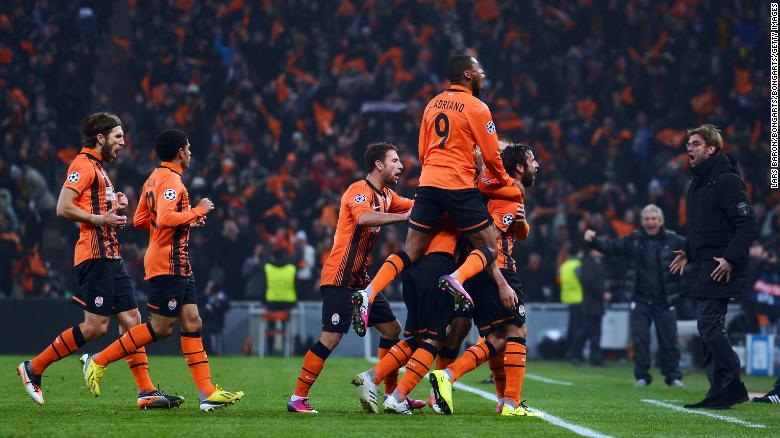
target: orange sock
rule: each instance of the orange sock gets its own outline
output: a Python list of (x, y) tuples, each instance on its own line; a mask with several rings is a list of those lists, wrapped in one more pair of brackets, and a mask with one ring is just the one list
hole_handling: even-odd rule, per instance
[(299, 397), (306, 398), (312, 385), (313, 385), (324, 367), (325, 362), (331, 351), (325, 345), (318, 341), (305, 355), (302, 368), (295, 387), (294, 395)]
[(491, 256), (489, 261), (484, 254), (491, 254), (487, 248), (478, 248), (471, 251), (466, 258), (464, 262), (452, 275), (454, 277), (462, 284), (485, 269), (493, 261)]
[(190, 371), (192, 377), (194, 381), (201, 399), (209, 397), (215, 391), (215, 387), (212, 384), (210, 378), (210, 369), (207, 355), (203, 347), (202, 340), (200, 332), (181, 332), (181, 349)]
[(416, 386), (431, 368), (434, 362), (437, 350), (434, 346), (425, 342), (421, 342), (406, 365), (406, 371), (398, 385), (397, 390), (402, 396), (406, 397)]
[(486, 342), (475, 345), (469, 348), (454, 362), (448, 367), (451, 374), (451, 381), (454, 382), (458, 380), (461, 376), (475, 369), (492, 357), (496, 356), (496, 351), (492, 344), (486, 341)]
[(411, 264), (407, 255), (402, 251), (388, 256), (370, 283), (366, 290), (369, 296), (369, 302), (372, 303), (377, 295), (381, 292), (407, 267)]
[(44, 349), (41, 353), (31, 360), (32, 368), (32, 372), (37, 375), (42, 375), (46, 368), (51, 364), (73, 353), (86, 343), (79, 326), (73, 326), (60, 333), (49, 346)]
[(409, 338), (398, 342), (390, 348), (387, 352), (374, 367), (373, 371), (375, 375), (374, 383), (378, 385), (384, 379), (387, 390), (387, 384), (386, 377), (394, 373), (397, 381), (398, 370), (407, 364), (417, 346), (417, 341), (413, 338)]
[(128, 355), (124, 358), (127, 363), (136, 382), (138, 391), (154, 391), (156, 388), (152, 383), (148, 374), (148, 362), (145, 347), (141, 347), (134, 353)]
[(458, 354), (458, 350), (451, 349), (447, 347), (443, 347), (438, 351), (438, 355), (436, 359), (435, 370), (442, 370), (446, 368), (456, 360)]
[(504, 397), (504, 395), (506, 384), (506, 374), (504, 368), (504, 351), (500, 351), (493, 357), (488, 360), (488, 362), (494, 382), (496, 391), (496, 395), (499, 400)]
[[(385, 393), (390, 395), (395, 390), (398, 380), (398, 368), (396, 368), (387, 373), (384, 379)], [(396, 340), (391, 340), (380, 337), (378, 349), (378, 357), (380, 360), (387, 355), (390, 350), (398, 341)]]
[(526, 355), (526, 351), (525, 338), (519, 337), (508, 337), (507, 344), (505, 353), (504, 366), (506, 374), (506, 380), (505, 397), (511, 398), (516, 406), (520, 403), (523, 382), (525, 373)]
[(104, 367), (111, 363), (116, 361), (136, 352), (141, 348), (157, 339), (150, 323), (145, 323), (132, 327), (129, 331), (125, 332), (122, 336), (96, 355), (93, 359), (95, 363)]

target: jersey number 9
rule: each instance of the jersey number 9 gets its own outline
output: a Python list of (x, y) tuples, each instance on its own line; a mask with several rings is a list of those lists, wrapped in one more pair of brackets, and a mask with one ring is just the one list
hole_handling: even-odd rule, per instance
[[(448, 118), (445, 113), (439, 113), (435, 119), (435, 128), (436, 134), (443, 138), (442, 139), (438, 146), (442, 149), (445, 148), (446, 141), (448, 140), (449, 134), (449, 122)], [(443, 121), (443, 127), (441, 126), (442, 124)]]

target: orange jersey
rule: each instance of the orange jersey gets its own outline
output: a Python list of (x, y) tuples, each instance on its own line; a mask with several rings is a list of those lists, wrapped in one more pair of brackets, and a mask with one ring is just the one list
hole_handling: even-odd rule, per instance
[(488, 209), (499, 232), (497, 243), (497, 261), (499, 269), (504, 269), (516, 271), (516, 264), (512, 256), (513, 246), (516, 239), (525, 240), (530, 232), (530, 228), (527, 222), (518, 223), (515, 219), (519, 203), (505, 200), (496, 199), (488, 201)]
[(321, 286), (329, 285), (360, 289), (366, 286), (369, 281), (367, 270), (368, 258), (378, 238), (381, 227), (364, 226), (358, 224), (360, 217), (367, 212), (392, 213), (403, 213), (412, 209), (413, 201), (398, 195), (387, 187), (381, 191), (374, 186), (368, 180), (364, 179), (351, 184), (341, 198), (337, 225), (332, 249), (323, 266), (320, 282)]
[(182, 168), (171, 163), (163, 162), (160, 167), (154, 170), (143, 185), (139, 202), (133, 221), (133, 227), (147, 229), (150, 233), (148, 248), (144, 257), (145, 279), (163, 275), (191, 276), (192, 272), (188, 254), (189, 229), (191, 224), (201, 217), (205, 216), (205, 211), (199, 207), (191, 208), (188, 193), (181, 179)]
[[(101, 154), (88, 148), (83, 148), (69, 166), (63, 188), (69, 188), (78, 193), (75, 203), (82, 211), (101, 216), (114, 207), (116, 199), (113, 185), (103, 167), (103, 158)], [(75, 247), (74, 258), (74, 266), (86, 260), (99, 258), (120, 259), (120, 248), (117, 238), (116, 229), (107, 226), (96, 227), (88, 223), (80, 223), (80, 235)]]
[(422, 167), (419, 185), (436, 187), (451, 190), (475, 188), (478, 170), (474, 158), (474, 146), (479, 145), (485, 165), (503, 187), (512, 184), (512, 180), (504, 170), (498, 147), (498, 141), (494, 122), (487, 105), (474, 96), (468, 88), (458, 85), (454, 85), (434, 98), (426, 105), (421, 124), (418, 146)]
[(436, 231), (426, 249), (425, 254), (426, 255), (437, 252), (443, 253), (454, 254), (457, 246), (459, 236), (458, 229), (450, 217), (447, 214), (435, 227)]
[(512, 256), (512, 252), (515, 239), (525, 240), (530, 232), (530, 228), (527, 221), (520, 223), (516, 222), (517, 209), (524, 201), (524, 192), (518, 188), (512, 187), (517, 193), (511, 192), (513, 199), (506, 199), (496, 198), (490, 188), (496, 188), (497, 182), (488, 175), (480, 180), (479, 187), (483, 194), (488, 197), (488, 210), (499, 232), (497, 243), (497, 262), (500, 269), (516, 271), (516, 264)]

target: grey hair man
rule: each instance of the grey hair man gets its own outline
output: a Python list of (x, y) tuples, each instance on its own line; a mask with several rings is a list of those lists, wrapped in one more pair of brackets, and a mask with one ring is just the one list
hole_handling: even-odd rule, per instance
[(608, 255), (619, 255), (627, 258), (628, 264), (624, 280), (625, 288), (630, 300), (630, 319), (631, 335), (634, 348), (634, 367), (635, 385), (642, 388), (653, 382), (649, 370), (651, 364), (650, 345), (650, 325), (654, 322), (658, 340), (660, 356), (660, 368), (667, 385), (678, 388), (682, 387), (682, 376), (679, 365), (680, 355), (677, 334), (675, 305), (679, 300), (681, 293), (680, 277), (674, 275), (666, 269), (675, 257), (675, 251), (685, 247), (685, 239), (673, 231), (664, 228), (664, 212), (656, 205), (650, 203), (641, 210), (641, 228), (621, 238), (613, 239), (605, 237), (597, 237), (593, 230), (587, 230), (584, 235), (584, 239), (590, 247)]

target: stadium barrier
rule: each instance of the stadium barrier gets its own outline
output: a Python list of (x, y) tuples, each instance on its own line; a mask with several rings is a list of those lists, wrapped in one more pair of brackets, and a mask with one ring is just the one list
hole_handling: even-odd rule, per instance
[[(3, 333), (14, 333), (14, 336), (3, 336), (0, 342), (0, 354), (13, 354), (28, 355), (37, 354), (42, 347), (50, 343), (57, 331), (82, 320), (82, 310), (65, 299), (7, 299), (0, 302), (0, 317)], [(231, 355), (249, 354), (258, 355), (263, 351), (265, 339), (262, 335), (267, 329), (262, 322), (263, 304), (256, 301), (232, 301), (230, 310), (225, 316), (222, 338), (224, 354)], [(568, 324), (568, 305), (557, 303), (527, 303), (526, 308), (528, 333), (528, 351), (531, 358), (539, 357), (539, 344), (545, 340), (562, 341), (565, 337)], [(304, 301), (298, 303), (291, 309), (285, 332), (288, 351), (293, 355), (301, 355), (314, 343), (320, 334), (322, 302)], [(627, 303), (610, 305), (602, 321), (602, 348), (618, 350), (625, 349), (630, 341)], [(371, 331), (364, 339), (351, 333), (344, 337), (340, 345), (333, 354), (337, 356), (360, 357), (376, 355), (378, 332)], [(150, 354), (179, 355), (178, 330), (168, 340), (150, 345), (148, 349)], [(115, 339), (118, 332), (116, 324), (112, 319), (108, 334), (86, 348), (90, 351), (99, 351)], [(391, 302), (391, 308), (403, 325), (406, 318), (406, 310), (402, 301)], [(690, 331), (691, 323), (687, 321), (678, 321), (681, 337), (696, 335)], [(466, 340), (464, 348), (475, 343), (479, 335), (473, 327)], [(729, 309), (727, 324), (740, 313), (737, 307)], [(149, 317), (145, 303), (140, 302), (139, 307), (145, 321)], [(208, 334), (213, 324), (204, 318), (204, 336)], [(656, 351), (655, 333), (652, 329), (652, 351)]]

